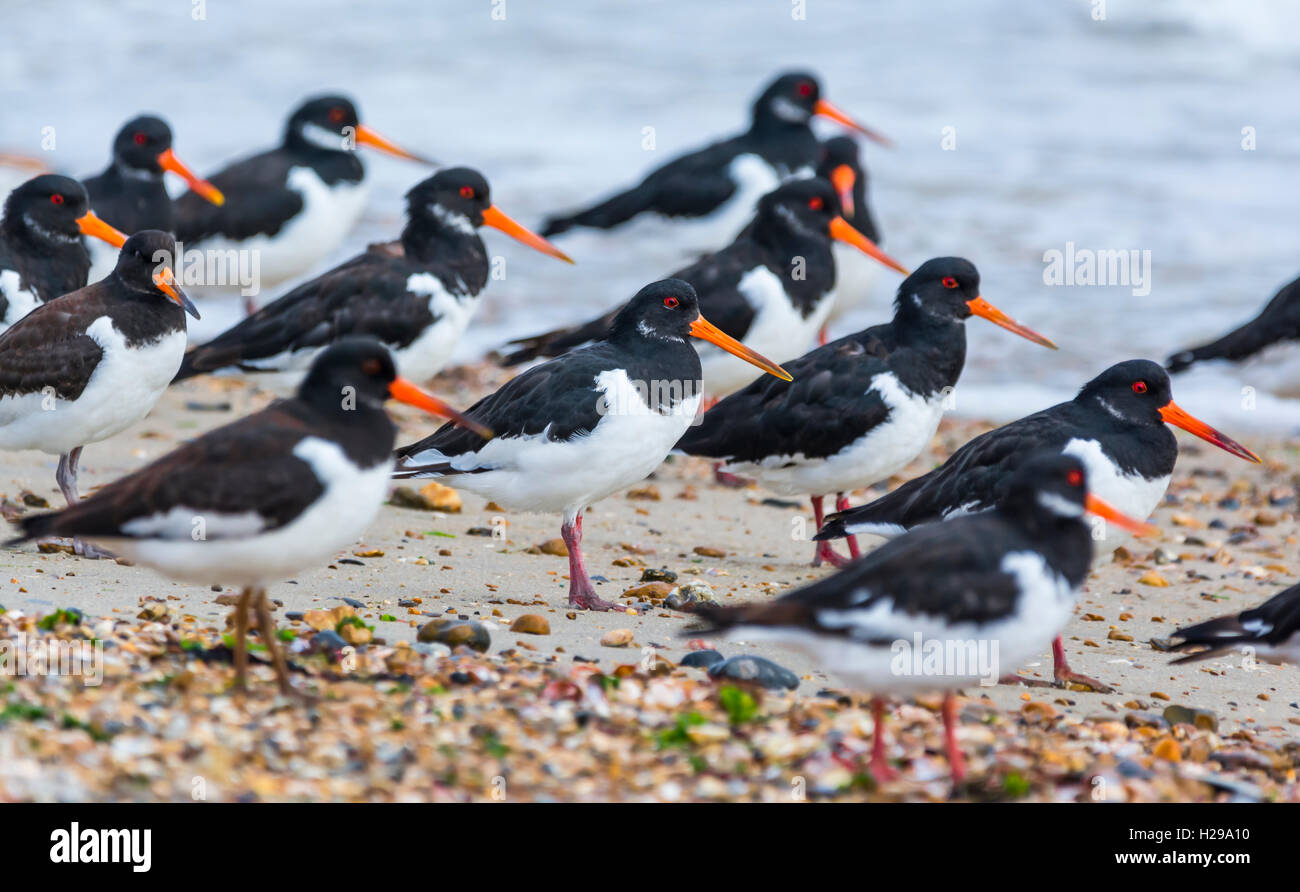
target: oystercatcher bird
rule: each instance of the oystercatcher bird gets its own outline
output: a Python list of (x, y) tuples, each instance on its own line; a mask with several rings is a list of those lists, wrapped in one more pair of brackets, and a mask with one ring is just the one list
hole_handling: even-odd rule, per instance
[(608, 230), (643, 214), (654, 214), (671, 220), (701, 223), (716, 235), (711, 239), (691, 239), (696, 245), (731, 237), (751, 215), (756, 201), (786, 178), (816, 165), (819, 145), (808, 123), (814, 115), (824, 116), (886, 145), (889, 141), (861, 125), (821, 97), (819, 80), (807, 72), (790, 72), (773, 79), (754, 102), (749, 131), (679, 157), (650, 172), (638, 185), (581, 211), (548, 219), (541, 230), (544, 237), (559, 235), (577, 226)]
[[(726, 249), (707, 255), (671, 276), (691, 283), (699, 297), (701, 311), (731, 337), (777, 362), (797, 357), (811, 346), (832, 304), (837, 275), (831, 245), (840, 240), (906, 276), (907, 270), (839, 216), (840, 203), (830, 183), (816, 177), (788, 181), (760, 199), (754, 218)], [(510, 366), (542, 356), (554, 356), (604, 336), (619, 311), (615, 310), (587, 323), (512, 342), (515, 349), (503, 359)], [(704, 393), (713, 398), (722, 397), (748, 384), (759, 374), (753, 367), (707, 345), (701, 349)]]
[(194, 584), (235, 584), (244, 588), (235, 612), (235, 683), (243, 688), (246, 673), (248, 609), (256, 610), (259, 633), (271, 657), (281, 692), (294, 692), (266, 600), (266, 586), (327, 562), (362, 533), (376, 515), (388, 489), (396, 429), (382, 405), (391, 397), (443, 416), (462, 417), (397, 374), (386, 348), (371, 339), (357, 338), (337, 342), (317, 358), (296, 396), (207, 433), (62, 511), (21, 518), (22, 536), (10, 544), (48, 535), (89, 538), (173, 579)]
[[(1147, 360), (1130, 360), (1113, 365), (1085, 385), (1075, 398), (971, 439), (938, 468), (908, 482), (871, 503), (830, 516), (816, 539), (822, 540), (864, 533), (892, 536), (924, 524), (995, 508), (1007, 495), (1011, 473), (1031, 454), (1048, 449), (1077, 457), (1087, 466), (1093, 492), (1127, 516), (1145, 519), (1158, 506), (1168, 486), (1178, 452), (1177, 440), (1166, 424), (1177, 426), (1235, 455), (1259, 463), (1255, 453), (1181, 409), (1172, 399), (1169, 377), (1159, 365)], [(1054, 646), (1054, 673), (1057, 683), (1077, 682), (1103, 690), (1105, 685), (1070, 670), (1059, 637)], [(1122, 533), (1107, 530), (1104, 537), (1106, 554), (1125, 541)]]
[(432, 163), (399, 147), (359, 122), (356, 106), (342, 95), (309, 98), (290, 115), (281, 146), (233, 163), (208, 179), (225, 195), (227, 203), (217, 206), (191, 190), (176, 200), (176, 236), (187, 248), (201, 244), (211, 250), (234, 248), (259, 251), (261, 284), (269, 287), (307, 272), (337, 249), (362, 214), (366, 197), (363, 166), (355, 152), (356, 146), (367, 145), (391, 155), (425, 163)]
[[(822, 142), (816, 175), (832, 183), (840, 200), (843, 217), (858, 231), (878, 246), (884, 243), (869, 203), (867, 193), (868, 175), (861, 161), (857, 140), (846, 136), (838, 136)], [(880, 266), (843, 244), (835, 244), (834, 249), (836, 268), (836, 286), (833, 304), (819, 336), (819, 343), (827, 343), (829, 326), (865, 305), (880, 274)]]
[(363, 253), (328, 272), (297, 287), (186, 356), (177, 378), (234, 367), (269, 379), (275, 390), (291, 380), (295, 385), (320, 350), (343, 337), (360, 334), (376, 337), (392, 349), (399, 373), (418, 382), (429, 379), (446, 364), (478, 305), (477, 298), (489, 278), (489, 256), (477, 230), (485, 225), (500, 230), (539, 251), (571, 263), (566, 255), (519, 224), (492, 205), (488, 181), (475, 170), (462, 167), (445, 169), (416, 185), (407, 194), (407, 223), (399, 241), (372, 245)]
[[(964, 321), (976, 314), (1039, 344), (1055, 348), (1051, 341), (1014, 321), (980, 296), (980, 275), (966, 259), (949, 257), (928, 260), (899, 286), (893, 320), (824, 345), (787, 364), (794, 382), (760, 379), (717, 403), (678, 442), (677, 451), (720, 461), (724, 477), (753, 478), (776, 493), (811, 496), (816, 526), (821, 529), (823, 496), (837, 492), (837, 509), (847, 508), (846, 492), (884, 480), (910, 463), (932, 439), (964, 364), (966, 345)], [(841, 567), (848, 561), (822, 542), (816, 545), (813, 566), (824, 560)], [(853, 558), (859, 555), (856, 540), (849, 539)]]
[(1170, 373), (1179, 373), (1198, 363), (1216, 360), (1239, 365), (1254, 384), (1284, 397), (1300, 397), (1300, 277), (1281, 288), (1255, 318), (1215, 341), (1173, 354), (1165, 362)]
[[(952, 691), (981, 681), (991, 684), (1000, 674), (999, 666), (1022, 663), (1065, 627), (1072, 614), (1077, 591), (1088, 573), (1094, 543), (1083, 513), (1087, 510), (1140, 533), (1146, 526), (1114, 510), (1088, 491), (1089, 475), (1078, 458), (1057, 453), (1039, 453), (1026, 460), (1006, 478), (1006, 497), (991, 511), (915, 530), (883, 545), (844, 570), (769, 602), (733, 607), (705, 607), (698, 610), (711, 625), (705, 632), (748, 641), (771, 640), (802, 650), (826, 671), (871, 694), (875, 725), (870, 768), (881, 782), (895, 775), (885, 758), (883, 725), (884, 695), (944, 689), (943, 715), (948, 756), (955, 781), (965, 775), (964, 760), (955, 740), (956, 706)], [(930, 660), (930, 654), (962, 654), (961, 660)]]
[(774, 375), (789, 377), (780, 367), (725, 334), (701, 315), (696, 292), (686, 280), (668, 279), (645, 286), (617, 315), (605, 339), (523, 372), (466, 411), (467, 416), (497, 432), (490, 442), (467, 430), (444, 426), (425, 439), (397, 449), (397, 477), (455, 477), (455, 485), (517, 510), (563, 513), (562, 536), (568, 548), (570, 569), (569, 605), (603, 611), (616, 605), (598, 598), (586, 571), (581, 550), (583, 510), (590, 504), (644, 478), (660, 464), (694, 418), (700, 403), (700, 358), (686, 337), (702, 338)]
[(92, 262), (81, 235), (90, 235), (117, 246), (121, 246), (127, 237), (92, 213), (86, 191), (75, 179), (47, 173), (28, 180), (8, 195), (0, 222), (0, 333), (41, 304), (86, 285)]
[[(170, 232), (175, 230), (175, 211), (163, 181), (164, 173), (169, 171), (183, 179), (198, 196), (216, 206), (224, 204), (224, 197), (220, 190), (196, 176), (177, 156), (173, 149), (172, 131), (166, 121), (151, 115), (141, 115), (125, 123), (114, 138), (111, 163), (101, 174), (82, 180), (97, 214), (111, 225), (129, 235), (148, 228)], [(92, 279), (97, 280), (108, 273), (116, 263), (117, 251), (101, 251), (92, 245)]]
[(1174, 660), (1173, 665), (1207, 659), (1234, 650), (1248, 650), (1254, 657), (1267, 662), (1300, 664), (1300, 583), (1284, 590), (1257, 607), (1176, 630), (1170, 639), (1178, 640), (1172, 650), (1190, 654)]
[[(56, 479), (69, 506), (78, 504), (77, 465), (83, 446), (116, 435), (147, 415), (170, 382), (180, 364), (186, 346), (186, 311), (198, 319), (198, 312), (176, 282), (171, 264), (176, 245), (170, 234), (147, 229), (126, 239), (114, 271), (105, 279), (40, 305), (0, 335), (0, 449), (12, 451), (34, 449), (60, 456)], [(105, 554), (79, 540), (74, 543), (76, 553), (90, 558)]]

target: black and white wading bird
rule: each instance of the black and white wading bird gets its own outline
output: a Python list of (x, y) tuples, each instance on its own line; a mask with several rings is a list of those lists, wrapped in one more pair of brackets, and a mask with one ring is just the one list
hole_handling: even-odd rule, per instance
[[(826, 344), (786, 364), (794, 382), (759, 379), (713, 406), (676, 446), (679, 451), (720, 461), (722, 474), (756, 479), (764, 487), (785, 495), (810, 495), (817, 529), (821, 529), (824, 495), (836, 493), (838, 510), (847, 508), (846, 492), (889, 478), (910, 463), (930, 443), (965, 362), (965, 320), (976, 314), (1037, 343), (1054, 348), (1052, 342), (1011, 319), (980, 296), (980, 276), (973, 264), (962, 258), (929, 259), (899, 286), (893, 320)], [(818, 542), (814, 551), (814, 567), (824, 560), (840, 567), (849, 561), (832, 550), (829, 542)], [(857, 541), (849, 538), (851, 557), (859, 556)]]
[(139, 470), (113, 482), (67, 510), (21, 518), (22, 536), (11, 544), (49, 535), (89, 539), (177, 581), (203, 585), (226, 584), (243, 587), (235, 612), (235, 684), (245, 686), (249, 608), (256, 611), (259, 634), (270, 655), (281, 692), (294, 693), (266, 599), (266, 586), (325, 564), (363, 533), (378, 512), (389, 487), (396, 428), (382, 406), (391, 397), (440, 415), (459, 417), (452, 409), (397, 376), (387, 349), (373, 340), (357, 338), (335, 343), (317, 358), (296, 396), (206, 433)]
[[(704, 256), (691, 265), (672, 274), (672, 278), (688, 281), (699, 296), (700, 311), (723, 331), (751, 349), (778, 362), (798, 357), (812, 345), (833, 303), (837, 270), (831, 244), (840, 240), (905, 275), (907, 269), (884, 253), (839, 215), (840, 204), (830, 183), (816, 177), (787, 181), (760, 200), (752, 221), (727, 248)], [(504, 357), (508, 366), (543, 356), (555, 356), (604, 336), (620, 309), (615, 309), (589, 322), (512, 342), (515, 349)], [(761, 374), (753, 366), (705, 344), (700, 349), (704, 394), (714, 400), (740, 389)]]
[(1281, 288), (1255, 318), (1214, 341), (1173, 354), (1165, 362), (1170, 373), (1182, 372), (1197, 364), (1215, 362), (1238, 366), (1244, 379), (1262, 389), (1283, 397), (1300, 397), (1300, 277)]
[[(965, 777), (964, 760), (955, 738), (956, 708), (953, 690), (996, 679), (1002, 666), (1019, 664), (1035, 655), (1071, 618), (1078, 589), (1089, 571), (1093, 541), (1085, 510), (1141, 533), (1148, 528), (1114, 510), (1089, 492), (1084, 464), (1072, 456), (1048, 453), (1033, 456), (1008, 476), (1006, 497), (995, 510), (915, 530), (881, 546), (844, 570), (769, 602), (733, 607), (704, 607), (699, 611), (711, 625), (704, 632), (745, 641), (774, 641), (803, 651), (826, 672), (873, 696), (874, 730), (870, 769), (879, 782), (896, 775), (887, 760), (883, 724), (886, 696), (942, 690), (946, 746), (954, 781)], [(947, 655), (959, 650), (972, 658), (941, 666), (939, 673), (917, 672), (910, 651), (917, 647)], [(984, 643), (983, 659), (969, 649)]]
[(233, 163), (207, 179), (224, 194), (227, 202), (218, 207), (193, 190), (176, 199), (177, 237), (187, 249), (201, 245), (210, 250), (257, 250), (261, 286), (272, 286), (306, 273), (331, 255), (362, 216), (367, 196), (364, 167), (354, 149), (367, 145), (391, 155), (429, 164), (426, 159), (406, 151), (359, 122), (357, 108), (343, 96), (320, 96), (307, 100), (289, 116), (281, 146)]
[[(128, 235), (148, 228), (174, 233), (176, 216), (173, 204), (164, 183), (164, 173), (170, 172), (184, 180), (194, 192), (206, 201), (219, 207), (225, 201), (220, 190), (196, 176), (177, 156), (172, 147), (173, 137), (169, 124), (156, 116), (143, 115), (126, 122), (118, 132), (112, 145), (112, 161), (101, 174), (82, 180), (96, 213), (107, 222)], [(117, 261), (117, 252), (91, 243), (92, 267), (91, 280), (97, 280), (110, 272)]]
[(127, 237), (93, 213), (84, 187), (72, 178), (45, 173), (27, 181), (7, 195), (0, 224), (0, 333), (39, 306), (59, 296), (86, 287), (92, 259), (82, 236), (89, 235), (119, 248)]
[[(1175, 425), (1235, 455), (1253, 462), (1261, 461), (1253, 452), (1183, 410), (1173, 401), (1168, 376), (1158, 364), (1145, 360), (1129, 360), (1112, 366), (1085, 385), (1075, 398), (971, 439), (938, 468), (865, 505), (829, 517), (817, 540), (866, 533), (891, 537), (921, 525), (993, 508), (1007, 496), (1013, 471), (1031, 455), (1047, 449), (1078, 457), (1088, 469), (1091, 488), (1099, 497), (1125, 515), (1141, 519), (1149, 517), (1165, 495), (1178, 453), (1178, 441), (1166, 425)], [(1076, 682), (1104, 690), (1105, 685), (1070, 670), (1060, 638), (1054, 644), (1054, 676), (1059, 683)], [(1098, 554), (1108, 554), (1125, 541), (1124, 533), (1107, 530)]]
[[(42, 304), (0, 335), (0, 449), (13, 451), (33, 449), (60, 456), (56, 479), (69, 506), (78, 504), (77, 467), (83, 446), (109, 438), (147, 416), (179, 368), (187, 340), (186, 311), (198, 318), (198, 311), (176, 283), (171, 264), (176, 244), (169, 234), (147, 229), (126, 239), (113, 272), (105, 279)], [(78, 539), (73, 548), (80, 555), (98, 557), (105, 553)]]
[(885, 145), (889, 141), (862, 126), (822, 97), (820, 84), (812, 74), (792, 71), (775, 78), (753, 102), (750, 127), (746, 132), (679, 157), (652, 171), (636, 186), (578, 212), (552, 217), (543, 225), (542, 234), (551, 237), (577, 227), (609, 230), (644, 214), (669, 220), (674, 227), (690, 225), (695, 229), (688, 243), (695, 245), (717, 244), (734, 235), (752, 214), (756, 202), (789, 176), (812, 171), (818, 160), (818, 143), (808, 123), (815, 116), (823, 116)]
[(1277, 663), (1285, 662), (1300, 665), (1300, 583), (1280, 592), (1257, 607), (1176, 630), (1171, 637), (1175, 644), (1172, 650), (1187, 654), (1172, 662), (1178, 664), (1198, 661), (1233, 652), (1266, 662)]
[(700, 358), (686, 338), (702, 338), (774, 375), (789, 377), (781, 368), (725, 334), (701, 315), (695, 291), (685, 280), (669, 279), (647, 285), (620, 311), (603, 340), (527, 370), (467, 410), (466, 416), (497, 433), (490, 441), (470, 431), (446, 425), (422, 441), (399, 448), (396, 477), (455, 477), (454, 486), (479, 494), (510, 509), (563, 513), (562, 537), (568, 549), (570, 569), (569, 605), (602, 611), (616, 606), (598, 597), (586, 572), (581, 547), (583, 510), (592, 503), (638, 481), (656, 469), (692, 421), (700, 405)]
[(346, 336), (365, 335), (377, 338), (391, 350), (401, 376), (425, 382), (445, 365), (466, 329), (489, 277), (490, 258), (477, 230), (484, 226), (495, 228), (546, 254), (571, 263), (567, 256), (493, 206), (487, 180), (475, 170), (461, 167), (445, 169), (418, 184), (407, 193), (407, 224), (398, 241), (371, 245), (366, 251), (334, 269), (304, 283), (186, 355), (177, 379), (224, 369), (239, 369), (253, 374), (271, 389), (286, 392), (296, 385), (319, 351)]

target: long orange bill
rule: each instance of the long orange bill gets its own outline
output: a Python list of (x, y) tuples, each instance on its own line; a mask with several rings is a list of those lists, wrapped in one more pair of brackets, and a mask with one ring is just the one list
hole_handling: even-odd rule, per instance
[(153, 281), (156, 287), (196, 319), (201, 318), (199, 312), (191, 300), (180, 287), (176, 280), (171, 267), (161, 267), (153, 273)]
[(988, 320), (1031, 341), (1051, 349), (1058, 349), (1056, 344), (1049, 339), (1016, 321), (981, 297), (977, 297), (967, 302), (972, 314)]
[(843, 212), (846, 217), (852, 217), (854, 213), (854, 197), (853, 193), (856, 177), (853, 168), (847, 164), (841, 164), (831, 171), (830, 180), (837, 192), (842, 206)]
[(355, 137), (358, 145), (366, 145), (391, 155), (430, 165), (437, 165), (434, 161), (401, 148), (369, 127), (358, 124), (355, 129)]
[(1159, 535), (1160, 531), (1158, 527), (1148, 523), (1134, 519), (1120, 512), (1106, 502), (1091, 494), (1087, 494), (1085, 501), (1085, 511), (1102, 518), (1137, 536), (1150, 537)]
[(1159, 409), (1160, 415), (1165, 422), (1183, 429), (1241, 458), (1260, 464), (1262, 460), (1253, 452), (1182, 409), (1172, 401)]
[(83, 234), (97, 238), (119, 248), (126, 242), (126, 235), (122, 233), (100, 218), (92, 210), (75, 220)]
[(709, 342), (728, 352), (785, 381), (792, 381), (793, 377), (782, 368), (727, 334), (700, 316), (690, 325), (690, 334)]
[(178, 159), (170, 147), (156, 158), (158, 163), (164, 170), (177, 174), (184, 180), (194, 192), (213, 204), (219, 206), (224, 204), (225, 198), (221, 191), (205, 180), (200, 179), (192, 170)]
[(893, 146), (893, 141), (879, 133), (864, 126), (853, 119), (840, 109), (824, 99), (819, 99), (814, 105), (813, 113), (828, 118), (846, 127), (860, 132), (873, 141), (888, 148)]
[(830, 234), (832, 238), (852, 245), (888, 267), (897, 271), (906, 276), (910, 274), (909, 270), (884, 252), (872, 241), (856, 229), (842, 217), (837, 216), (831, 219), (830, 228)]
[(483, 211), (483, 224), (505, 233), (538, 251), (571, 264), (575, 263), (571, 258), (545, 239), (529, 230), (502, 212), (494, 204)]
[(405, 378), (397, 377), (389, 386), (389, 393), (391, 397), (405, 403), (422, 409), (430, 413), (450, 420), (460, 426), (472, 431), (485, 439), (490, 439), (495, 435), (491, 429), (467, 417), (440, 400), (427, 393)]

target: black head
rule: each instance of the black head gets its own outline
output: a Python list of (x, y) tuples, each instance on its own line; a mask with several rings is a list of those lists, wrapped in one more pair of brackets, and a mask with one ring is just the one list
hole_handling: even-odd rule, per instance
[(6, 229), (24, 231), (37, 241), (55, 243), (79, 243), (83, 230), (77, 221), (90, 211), (88, 193), (78, 181), (64, 176), (45, 173), (27, 181), (9, 193), (4, 205), (4, 224)]
[(336, 95), (326, 95), (307, 99), (291, 114), (287, 126), (288, 132), (319, 148), (343, 151), (347, 148), (344, 138), (355, 133), (360, 122), (356, 107), (350, 99)]
[(408, 216), (413, 219), (421, 218), (436, 221), (443, 225), (454, 225), (457, 219), (465, 220), (476, 229), (484, 225), (484, 214), (492, 204), (489, 185), (482, 173), (467, 167), (454, 167), (444, 169), (420, 182), (410, 189), (406, 195)]
[(775, 121), (793, 125), (806, 125), (816, 112), (816, 107), (821, 95), (820, 85), (815, 76), (807, 72), (795, 71), (780, 75), (767, 86), (754, 102), (753, 115), (755, 121)]
[(819, 145), (819, 154), (815, 175), (831, 183), (842, 206), (842, 214), (869, 238), (876, 242), (880, 242), (879, 234), (866, 203), (867, 174), (860, 161), (859, 145), (855, 139), (845, 136), (838, 136), (825, 141)]
[(1075, 400), (1102, 407), (1109, 415), (1128, 423), (1142, 425), (1159, 425), (1164, 423), (1161, 409), (1173, 401), (1169, 376), (1161, 366), (1148, 360), (1136, 359), (1118, 363), (1110, 367), (1083, 386)]
[(832, 221), (841, 216), (841, 205), (830, 182), (818, 177), (787, 181), (760, 199), (757, 206), (756, 218), (763, 227), (777, 227), (808, 237), (814, 237), (829, 240), (832, 236), (831, 231)]
[(969, 318), (973, 312), (972, 303), (980, 299), (980, 273), (970, 261), (957, 257), (940, 257), (926, 261), (904, 280), (899, 287), (896, 303), (900, 308), (910, 304), (931, 316), (946, 320), (960, 321)]
[(864, 174), (860, 156), (860, 148), (857, 140), (847, 136), (836, 136), (821, 142), (819, 150), (819, 158), (815, 174), (829, 180), (831, 172), (840, 165), (848, 165), (859, 177)]
[(700, 317), (697, 292), (689, 283), (681, 279), (669, 278), (646, 285), (619, 311), (611, 327), (611, 337), (623, 334), (663, 341), (684, 341), (692, 332), (692, 327)]
[(131, 170), (161, 176), (163, 172), (162, 155), (172, 148), (173, 133), (167, 123), (158, 117), (143, 115), (129, 121), (118, 131), (113, 144), (113, 156), (116, 163)]
[(142, 230), (129, 237), (121, 247), (113, 276), (132, 292), (176, 304), (195, 318), (200, 318), (198, 310), (180, 287), (175, 271), (177, 245), (171, 234), (158, 230)]
[(316, 358), (299, 388), (299, 397), (308, 401), (343, 409), (363, 407), (372, 409), (381, 408), (390, 397), (391, 386), (398, 376), (391, 354), (383, 344), (374, 338), (356, 336), (341, 339), (322, 351)]
[(1058, 451), (1045, 451), (1032, 454), (1014, 472), (1008, 480), (1006, 504), (1031, 507), (1036, 511), (1044, 510), (1061, 518), (1076, 519), (1083, 516), (1087, 502), (1087, 474), (1082, 462), (1074, 456), (1063, 454)]

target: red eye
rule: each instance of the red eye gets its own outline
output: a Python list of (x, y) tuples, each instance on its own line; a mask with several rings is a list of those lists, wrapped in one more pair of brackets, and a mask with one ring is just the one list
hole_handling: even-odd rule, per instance
[(63, 195), (56, 193), (50, 196), (50, 200), (52, 204), (58, 205), (62, 205), (65, 199)]
[(373, 358), (368, 358), (362, 362), (362, 369), (363, 373), (370, 376), (374, 376), (379, 374), (381, 370), (381, 364), (380, 360)]
[(329, 120), (336, 123), (341, 122), (344, 118), (344, 112), (342, 108), (335, 107), (331, 109), (328, 114)]
[(948, 289), (955, 289), (959, 287), (959, 281), (954, 277), (949, 276), (942, 279), (942, 285)]
[(462, 198), (471, 199), (475, 197), (475, 192), (473, 188), (469, 186), (462, 186), (459, 191)]
[(814, 210), (821, 210), (824, 205), (823, 198), (815, 196), (808, 201), (808, 207)]
[(810, 96), (813, 91), (813, 85), (809, 82), (805, 81), (800, 83), (797, 88), (799, 95), (806, 97)]
[(144, 145), (147, 140), (145, 134), (141, 133), (136, 133), (133, 137), (133, 142), (137, 145)]
[(676, 309), (679, 305), (679, 299), (674, 296), (669, 296), (664, 299), (664, 307), (671, 309)]
[(1142, 394), (1147, 392), (1147, 385), (1145, 381), (1138, 380), (1132, 384), (1132, 391), (1138, 394)]
[(1083, 482), (1083, 473), (1078, 470), (1071, 470), (1067, 475), (1067, 483), (1071, 486), (1080, 486)]

